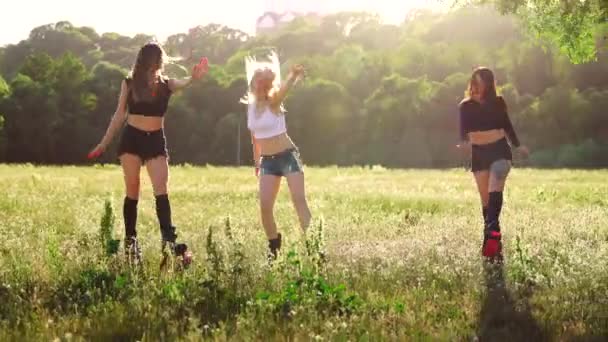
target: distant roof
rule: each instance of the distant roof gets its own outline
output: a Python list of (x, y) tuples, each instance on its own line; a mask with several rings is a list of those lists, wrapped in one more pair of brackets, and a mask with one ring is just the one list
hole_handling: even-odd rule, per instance
[(292, 12), (287, 12), (280, 16), (279, 20), (283, 22), (288, 22), (293, 20), (296, 18), (297, 14), (295, 14)]
[[(278, 20), (280, 17), (280, 15), (274, 12), (265, 12), (263, 15), (258, 18), (256, 24), (261, 24), (259, 23), (266, 20), (264, 19), (270, 19), (274, 22), (278, 21)], [(266, 21), (267, 23), (267, 20)]]
[(276, 25), (276, 21), (273, 17), (269, 16), (263, 16), (265, 17), (261, 17), (257, 22), (257, 27), (264, 28), (270, 28), (275, 26)]
[[(256, 24), (259, 26), (266, 26), (271, 19), (273, 23), (281, 22), (287, 22), (291, 21), (300, 16), (304, 16), (306, 14), (292, 11), (288, 11), (282, 13), (270, 12), (266, 12), (261, 16), (257, 20)], [(311, 15), (312, 13), (307, 14)]]
[(293, 11), (288, 11), (281, 13), (268, 11), (257, 18), (256, 25), (258, 32), (266, 31), (275, 29), (288, 23), (299, 17), (304, 17), (308, 18), (321, 19), (321, 14), (313, 12), (305, 13), (301, 13)]

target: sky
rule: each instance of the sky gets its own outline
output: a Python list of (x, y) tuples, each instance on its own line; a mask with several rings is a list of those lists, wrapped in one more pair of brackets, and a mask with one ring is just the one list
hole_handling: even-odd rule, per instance
[(91, 26), (99, 33), (114, 32), (131, 36), (140, 33), (155, 35), (158, 39), (163, 40), (169, 35), (186, 31), (191, 27), (213, 23), (221, 24), (254, 34), (256, 18), (269, 8), (308, 12), (329, 13), (348, 10), (363, 10), (380, 14), (386, 22), (399, 23), (410, 9), (436, 7), (442, 0), (221, 0), (217, 1), (201, 0), (174, 0), (163, 2), (156, 0), (106, 0), (94, 2), (90, 0), (17, 0), (3, 7), (3, 19), (0, 23), (0, 46), (17, 43), (26, 38), (34, 27), (65, 20), (69, 21), (76, 26)]

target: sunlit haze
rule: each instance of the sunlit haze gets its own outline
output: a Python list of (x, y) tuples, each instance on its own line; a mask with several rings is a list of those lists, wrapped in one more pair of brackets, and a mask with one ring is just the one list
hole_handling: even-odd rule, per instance
[(141, 1), (107, 0), (98, 2), (69, 0), (41, 1), (36, 0), (19, 0), (5, 7), (5, 15), (0, 32), (0, 45), (15, 43), (27, 38), (32, 28), (42, 25), (66, 20), (77, 26), (91, 26), (99, 33), (114, 32), (126, 35), (141, 33), (155, 35), (160, 39), (164, 39), (169, 35), (186, 31), (193, 26), (211, 23), (218, 23), (254, 34), (256, 18), (269, 9), (280, 11), (289, 10), (303, 12), (329, 13), (349, 10), (374, 12), (380, 14), (385, 21), (392, 23), (399, 23), (411, 8), (437, 8), (441, 0), (264, 0), (229, 0), (213, 1), (176, 0), (167, 2), (155, 1)]

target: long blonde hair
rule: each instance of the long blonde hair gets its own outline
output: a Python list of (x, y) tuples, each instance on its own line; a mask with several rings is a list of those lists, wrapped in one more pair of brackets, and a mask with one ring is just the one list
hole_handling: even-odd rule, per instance
[[(246, 93), (241, 100), (242, 103), (249, 104), (255, 104), (257, 100), (254, 91), (254, 82), (257, 77), (263, 73), (270, 71), (274, 74), (274, 78), (271, 91), (279, 91), (281, 84), (281, 75), (279, 58), (275, 51), (272, 51), (268, 56), (268, 61), (259, 61), (253, 56), (249, 56), (245, 57), (246, 74), (248, 83), (248, 88)], [(279, 114), (286, 113), (282, 103), (279, 107)]]

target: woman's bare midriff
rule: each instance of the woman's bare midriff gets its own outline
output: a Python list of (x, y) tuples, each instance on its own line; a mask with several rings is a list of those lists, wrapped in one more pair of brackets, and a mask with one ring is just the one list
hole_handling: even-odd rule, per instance
[(159, 130), (163, 128), (164, 124), (164, 118), (157, 116), (148, 116), (133, 114), (128, 114), (127, 119), (127, 123), (132, 126), (140, 130), (150, 132)]
[(473, 132), (468, 133), (469, 141), (474, 145), (483, 145), (490, 144), (505, 138), (505, 133), (503, 129), (493, 129), (493, 130)]
[(281, 134), (273, 137), (262, 139), (256, 139), (256, 143), (260, 150), (261, 155), (273, 155), (295, 147), (295, 145), (287, 134), (286, 132)]

